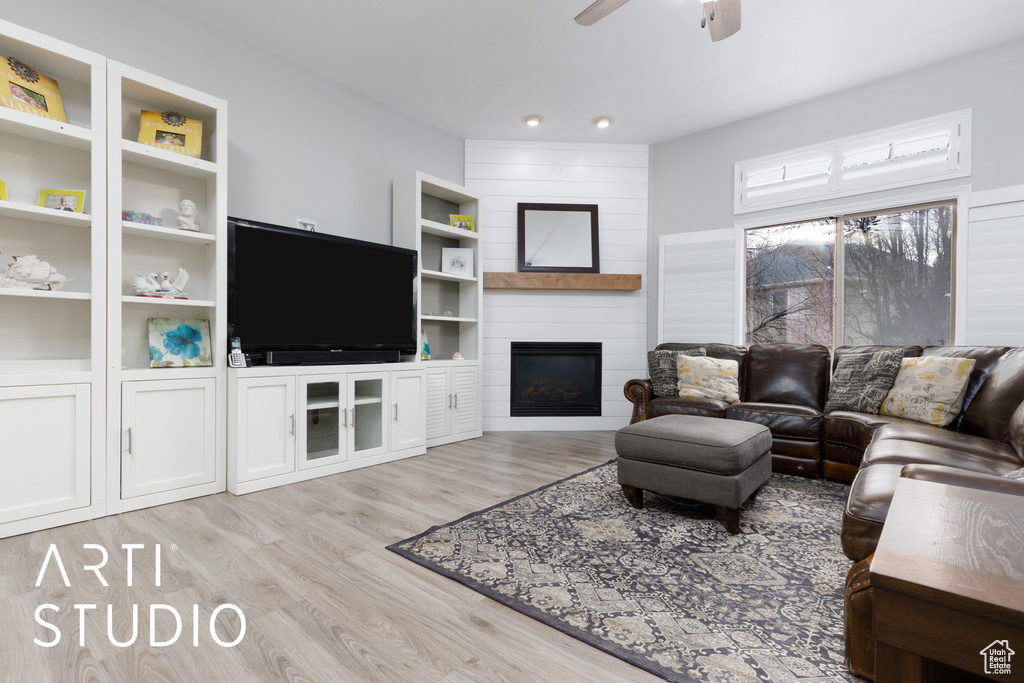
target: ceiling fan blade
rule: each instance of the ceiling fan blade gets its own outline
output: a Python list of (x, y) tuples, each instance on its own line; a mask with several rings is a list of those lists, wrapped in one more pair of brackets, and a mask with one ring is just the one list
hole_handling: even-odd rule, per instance
[[(704, 9), (712, 41), (716, 42), (724, 39), (739, 31), (741, 26), (740, 17), (740, 0), (716, 0), (712, 2), (704, 2)], [(714, 18), (710, 16), (714, 11)]]
[(574, 18), (579, 25), (588, 26), (592, 25), (612, 12), (628, 2), (630, 0), (597, 0)]

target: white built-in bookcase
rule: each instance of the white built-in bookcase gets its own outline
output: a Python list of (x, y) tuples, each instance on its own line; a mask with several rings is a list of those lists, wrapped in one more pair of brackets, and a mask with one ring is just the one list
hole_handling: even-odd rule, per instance
[[(393, 244), (415, 250), (419, 253), (419, 274), (416, 287), (418, 324), (420, 332), (418, 348), (423, 348), (424, 336), (429, 344), (430, 359), (416, 358), (426, 369), (426, 442), (428, 447), (482, 436), (481, 358), (483, 351), (482, 319), (483, 299), (482, 245), (478, 195), (457, 184), (418, 171), (393, 181)], [(442, 248), (473, 248), (473, 275), (442, 273)], [(469, 231), (449, 226), (451, 214), (474, 216), (475, 231)], [(457, 351), (463, 360), (452, 360)]]
[[(17, 58), (57, 82), (68, 120), (67, 124), (0, 106), (0, 179), (5, 182), (8, 200), (0, 202), (0, 271), (17, 255), (35, 254), (71, 280), (59, 291), (0, 289), (0, 538), (225, 489), (226, 166), (227, 140), (225, 102), (0, 19), (0, 56)], [(207, 318), (212, 326), (212, 368), (149, 369), (147, 323), (149, 317)], [(195, 159), (137, 143), (139, 109), (178, 111), (204, 122), (203, 157)], [(189, 301), (136, 299), (127, 284), (133, 274), (165, 269), (176, 271), (179, 265), (190, 271)], [(86, 190), (84, 213), (58, 212), (36, 206), (41, 189)], [(199, 205), (199, 234), (175, 230), (178, 204), (187, 196)], [(123, 223), (123, 208), (161, 216), (164, 228)]]

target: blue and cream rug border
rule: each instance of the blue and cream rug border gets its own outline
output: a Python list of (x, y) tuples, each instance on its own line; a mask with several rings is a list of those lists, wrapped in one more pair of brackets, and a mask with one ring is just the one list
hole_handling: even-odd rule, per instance
[(839, 529), (848, 486), (836, 482), (775, 474), (755, 501), (748, 501), (741, 512), (741, 535), (729, 536), (708, 506), (667, 499), (647, 492), (645, 510), (630, 508), (618, 484), (613, 460), (392, 545), (387, 549), (518, 611), (649, 672), (672, 681), (730, 681), (787, 682), (855, 681), (843, 663), (843, 584), (850, 563), (840, 550)]

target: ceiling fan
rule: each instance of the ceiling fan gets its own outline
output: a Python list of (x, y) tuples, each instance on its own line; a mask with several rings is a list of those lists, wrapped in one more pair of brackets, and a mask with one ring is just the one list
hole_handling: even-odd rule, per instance
[[(701, 20), (701, 28), (708, 26), (712, 41), (716, 42), (732, 35), (740, 29), (740, 0), (703, 0), (704, 14)], [(592, 25), (623, 5), (630, 0), (597, 0), (574, 18), (577, 23), (584, 26)]]

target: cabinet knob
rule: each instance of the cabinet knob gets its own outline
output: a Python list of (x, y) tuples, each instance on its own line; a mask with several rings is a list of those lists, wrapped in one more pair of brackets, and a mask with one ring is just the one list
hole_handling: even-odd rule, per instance
[(394, 403), (394, 421), (398, 421), (398, 402)]
[(296, 423), (295, 420), (295, 414), (293, 413), (290, 417), (290, 429), (289, 433), (294, 436), (295, 432)]
[(454, 409), (458, 411), (458, 395), (456, 392), (454, 395)]

